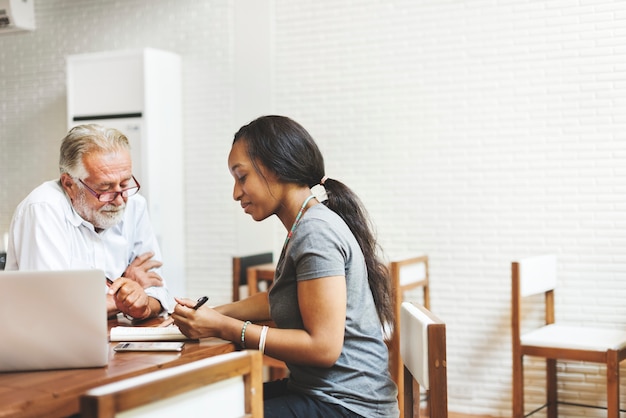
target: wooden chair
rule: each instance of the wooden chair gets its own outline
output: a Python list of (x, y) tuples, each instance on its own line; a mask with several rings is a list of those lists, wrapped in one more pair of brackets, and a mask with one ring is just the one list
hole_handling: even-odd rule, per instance
[[(263, 290), (269, 289), (274, 280), (275, 271), (276, 267), (274, 263), (265, 263), (267, 264), (254, 265), (247, 268), (247, 273), (248, 293), (250, 296)], [(265, 284), (265, 288), (261, 288), (261, 283)]]
[[(240, 300), (240, 287), (248, 284), (248, 268), (255, 266), (263, 265), (273, 263), (273, 252), (268, 252), (266, 253), (262, 253), (238, 257), (233, 257), (232, 261), (233, 267), (233, 285), (232, 300), (236, 301)], [(249, 289), (247, 294), (255, 294), (259, 289)]]
[(156, 418), (176, 416), (217, 416), (225, 418), (232, 417), (263, 417), (263, 407), (262, 358), (258, 351), (246, 350), (211, 357), (191, 363), (138, 376), (92, 389), (80, 397), (80, 416), (84, 418), (111, 418), (123, 412), (126, 418)]
[(400, 353), (400, 334), (394, 331), (400, 329), (400, 317), (401, 305), (405, 298), (405, 293), (414, 289), (422, 288), (423, 294), (423, 305), (426, 309), (430, 309), (429, 266), (428, 255), (420, 255), (394, 260), (389, 263), (389, 267), (394, 294), (395, 306), (395, 321), (392, 327), (391, 334), (387, 342), (389, 350), (390, 373), (398, 388), (398, 400), (400, 408), (400, 417), (404, 416), (403, 406), (404, 404), (403, 377), (404, 369)]
[[(589, 327), (562, 325), (555, 323), (554, 297), (557, 275), (557, 261), (555, 255), (544, 255), (527, 258), (512, 263), (512, 316), (513, 388), (513, 418), (520, 418), (524, 416), (524, 356), (532, 356), (546, 359), (546, 404), (540, 407), (526, 416), (543, 409), (547, 407), (547, 417), (552, 418), (558, 417), (558, 404), (568, 404), (568, 402), (558, 402), (556, 360), (562, 360), (592, 362), (606, 364), (607, 392), (607, 417), (612, 418), (619, 418), (620, 409), (619, 385), (620, 381), (620, 362), (626, 358), (626, 331)], [(527, 296), (544, 294), (545, 326), (522, 333), (522, 303)], [(570, 405), (592, 407), (597, 408), (597, 406), (570, 403)]]
[[(273, 282), (274, 271), (273, 258), (273, 253), (269, 252), (239, 257), (233, 257), (233, 301), (240, 301), (240, 287), (244, 285), (248, 285), (248, 294), (252, 295), (259, 292), (258, 283), (260, 281)], [(288, 376), (288, 369), (285, 363), (269, 356), (263, 356), (263, 364), (268, 368), (270, 381), (284, 378)]]
[(445, 324), (427, 309), (420, 305), (404, 301), (401, 306), (400, 335), (400, 348), (404, 371), (403, 376), (404, 403), (403, 408), (405, 418), (420, 417), (419, 401), (414, 405), (414, 392), (418, 393), (419, 385), (427, 390), (429, 398), (429, 418), (447, 418), (448, 414), (447, 399), (447, 371), (446, 348), (446, 335)]

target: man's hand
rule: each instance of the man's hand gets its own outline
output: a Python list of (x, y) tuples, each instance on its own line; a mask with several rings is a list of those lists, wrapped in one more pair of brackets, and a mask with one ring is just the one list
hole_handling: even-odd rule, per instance
[(132, 280), (125, 278), (119, 278), (112, 283), (109, 288), (109, 295), (111, 295), (117, 308), (123, 313), (137, 319), (145, 319), (157, 315), (160, 311), (160, 304), (156, 299), (149, 297), (138, 283)]
[(123, 276), (136, 282), (144, 289), (154, 286), (163, 286), (163, 280), (153, 269), (157, 268), (162, 266), (162, 262), (153, 259), (154, 253), (150, 252), (147, 252), (136, 257), (127, 268), (123, 275)]

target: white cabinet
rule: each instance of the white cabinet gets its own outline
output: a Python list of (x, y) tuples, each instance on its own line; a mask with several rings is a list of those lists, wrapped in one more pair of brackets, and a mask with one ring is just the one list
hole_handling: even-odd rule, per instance
[(181, 100), (181, 61), (179, 56), (169, 52), (153, 49), (145, 49), (136, 51), (120, 51), (72, 55), (67, 57), (67, 107), (68, 127), (86, 123), (97, 123), (118, 129), (128, 137), (131, 144), (134, 173), (141, 185), (141, 192), (148, 201), (151, 219), (161, 247), (163, 258), (163, 274), (173, 295), (185, 295), (185, 266), (183, 151)]

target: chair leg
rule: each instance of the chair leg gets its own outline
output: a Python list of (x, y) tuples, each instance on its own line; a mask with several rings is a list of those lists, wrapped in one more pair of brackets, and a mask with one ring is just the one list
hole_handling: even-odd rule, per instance
[[(428, 390), (426, 390), (425, 393), (425, 409), (424, 409), (426, 418), (427, 417), (431, 417), (432, 415), (430, 398), (430, 394)], [(421, 393), (418, 386), (418, 388), (414, 391), (414, 399), (418, 399), (418, 403), (417, 401), (418, 406), (421, 406)]]
[[(419, 394), (419, 386), (414, 380), (413, 376), (409, 373), (403, 370), (403, 383), (402, 387), (403, 392), (401, 410), (404, 412), (400, 415), (406, 418), (420, 418), (420, 407), (419, 409), (420, 400), (419, 396), (416, 398), (414, 398), (414, 391), (416, 387)], [(415, 403), (417, 403), (417, 408), (415, 408)]]
[(523, 356), (519, 355), (513, 355), (513, 380), (512, 384), (513, 394), (513, 414), (512, 418), (523, 418), (524, 414), (524, 391), (523, 382), (524, 378), (523, 367)]
[(558, 418), (558, 404), (557, 383), (556, 359), (546, 359), (546, 386), (547, 396), (548, 414), (548, 418)]
[(607, 414), (607, 418), (619, 418), (620, 408), (619, 386), (620, 382), (620, 369), (617, 352), (613, 350), (609, 350), (607, 354)]
[[(405, 418), (409, 416), (404, 409), (406, 404), (405, 401), (405, 379), (404, 366), (399, 356), (399, 351), (393, 352), (396, 350), (390, 350), (390, 363), (392, 379), (396, 382), (398, 391), (398, 402), (400, 410), (400, 414), (399, 418)], [(399, 345), (399, 341), (395, 343)]]

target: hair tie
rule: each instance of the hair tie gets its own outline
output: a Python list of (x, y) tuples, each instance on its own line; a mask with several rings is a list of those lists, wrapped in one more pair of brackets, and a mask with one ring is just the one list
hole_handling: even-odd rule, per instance
[(324, 185), (325, 182), (328, 178), (325, 174), (320, 181), (320, 184), (323, 185)]
[(316, 199), (320, 202), (326, 201), (328, 198), (325, 187), (320, 183), (310, 188), (311, 192)]

